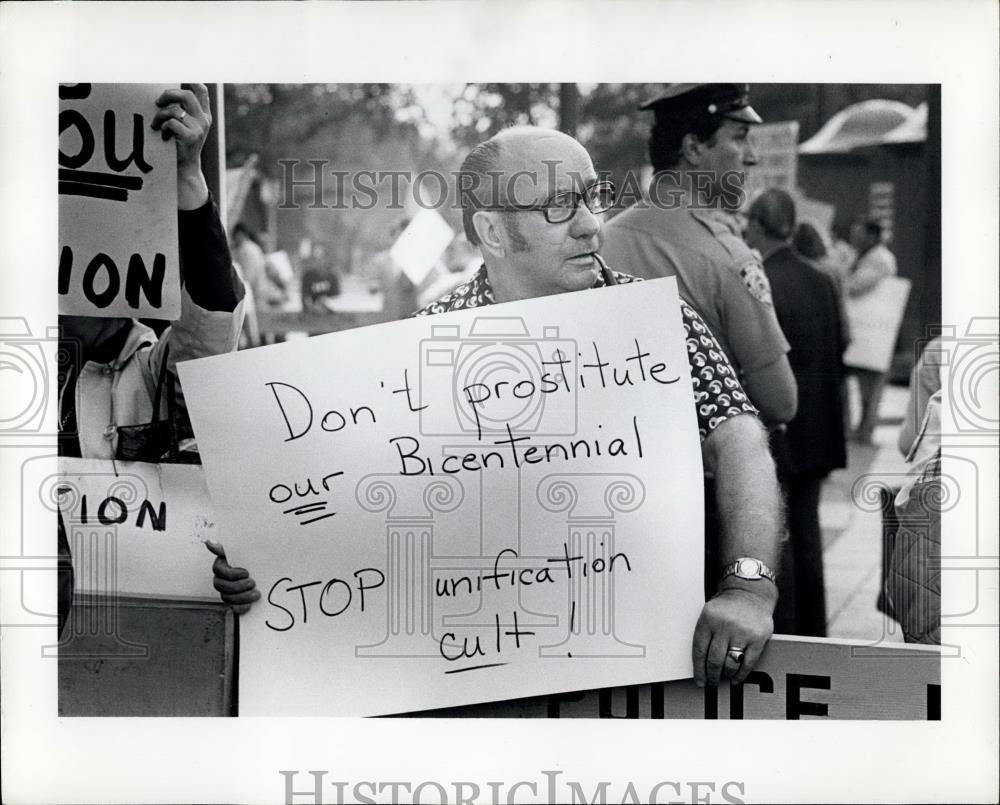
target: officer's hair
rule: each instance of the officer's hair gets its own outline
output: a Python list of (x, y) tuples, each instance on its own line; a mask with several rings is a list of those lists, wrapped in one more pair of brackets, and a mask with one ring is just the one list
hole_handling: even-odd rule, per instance
[(792, 235), (795, 227), (796, 217), (796, 211), (794, 201), (786, 191), (776, 188), (769, 188), (759, 195), (750, 206), (749, 214), (750, 219), (756, 220), (770, 237), (780, 240), (788, 240)]
[(472, 148), (459, 169), (458, 180), (458, 191), (462, 214), (464, 232), (471, 245), (479, 246), (480, 241), (473, 224), (473, 216), (476, 211), (501, 203), (500, 199), (491, 198), (491, 186), (490, 173), (496, 174), (499, 165), (500, 147), (494, 137)]
[(684, 137), (690, 133), (710, 147), (714, 145), (716, 132), (720, 129), (723, 123), (723, 118), (701, 113), (693, 115), (682, 115), (665, 119), (658, 119), (652, 128), (649, 144), (649, 154), (654, 173), (677, 167), (681, 161), (681, 148)]

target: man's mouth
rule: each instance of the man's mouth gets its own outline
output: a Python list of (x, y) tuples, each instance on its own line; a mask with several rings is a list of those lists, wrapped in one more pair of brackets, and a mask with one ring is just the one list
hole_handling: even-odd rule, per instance
[(589, 252), (582, 253), (568, 259), (567, 261), (579, 265), (590, 265), (595, 263), (594, 258), (594, 251), (587, 251)]

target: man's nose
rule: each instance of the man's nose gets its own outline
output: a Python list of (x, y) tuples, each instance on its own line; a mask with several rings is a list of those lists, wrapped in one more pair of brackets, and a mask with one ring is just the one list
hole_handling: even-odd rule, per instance
[(746, 166), (753, 166), (759, 163), (757, 153), (752, 143), (748, 141), (745, 146), (743, 160), (743, 164)]
[(571, 234), (577, 238), (592, 238), (600, 232), (602, 225), (602, 215), (594, 214), (582, 201), (578, 206), (575, 214), (572, 220), (572, 225)]

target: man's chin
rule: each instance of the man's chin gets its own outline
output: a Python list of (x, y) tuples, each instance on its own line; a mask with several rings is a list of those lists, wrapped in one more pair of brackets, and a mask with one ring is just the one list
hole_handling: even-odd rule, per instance
[(564, 276), (567, 284), (567, 290), (578, 290), (591, 287), (596, 281), (599, 275), (599, 267), (596, 261), (591, 256), (589, 261), (577, 260), (566, 260)]

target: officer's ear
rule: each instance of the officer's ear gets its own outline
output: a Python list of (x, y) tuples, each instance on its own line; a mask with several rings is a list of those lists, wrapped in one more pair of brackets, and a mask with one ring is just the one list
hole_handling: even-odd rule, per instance
[(707, 144), (701, 140), (693, 133), (688, 133), (682, 138), (680, 149), (680, 153), (683, 160), (688, 163), (696, 166), (701, 164), (702, 156)]
[(500, 218), (500, 212), (496, 211), (479, 210), (472, 215), (472, 223), (478, 237), (481, 248), (486, 252), (498, 257), (505, 256), (504, 242)]

